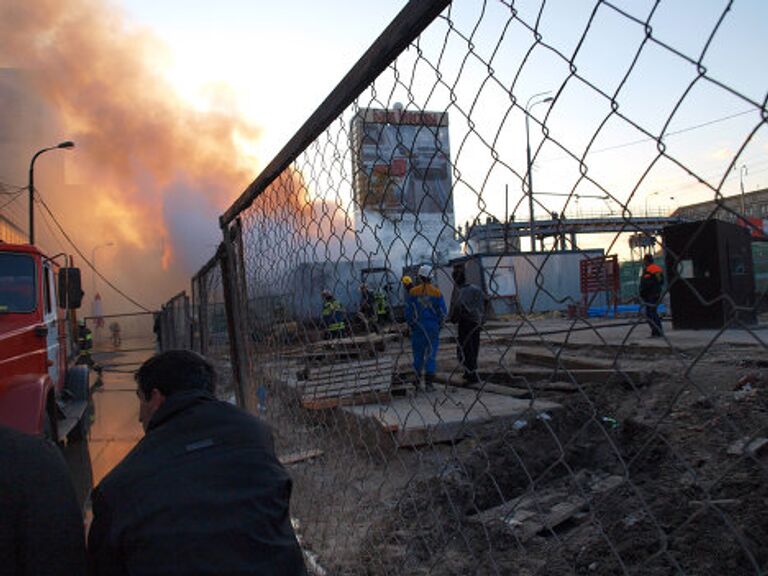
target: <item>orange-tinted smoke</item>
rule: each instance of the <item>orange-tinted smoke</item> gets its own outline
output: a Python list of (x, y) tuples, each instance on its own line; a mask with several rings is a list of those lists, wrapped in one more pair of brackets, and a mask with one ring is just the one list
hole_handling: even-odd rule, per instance
[[(347, 236), (352, 234), (352, 222), (349, 215), (334, 198), (313, 198), (304, 175), (294, 168), (288, 168), (276, 179), (254, 203), (254, 211), (260, 216), (283, 223), (291, 229), (292, 233), (307, 239), (328, 241), (333, 237)], [(281, 241), (278, 237), (274, 241)]]
[(234, 139), (253, 141), (259, 132), (230, 111), (198, 112), (183, 102), (160, 73), (167, 56), (161, 43), (147, 31), (132, 27), (119, 10), (101, 0), (2, 0), (0, 10), (0, 66), (28, 69), (41, 96), (50, 104), (66, 130), (67, 137), (76, 141), (76, 160), (70, 162), (78, 187), (77, 198), (46, 198), (62, 212), (57, 215), (86, 251), (101, 239), (115, 240), (116, 250), (100, 252), (100, 259), (112, 261), (117, 283), (149, 293), (148, 284), (163, 295), (151, 298), (157, 303), (168, 294), (188, 287), (188, 278), (195, 270), (177, 268), (173, 277), (165, 273), (185, 248), (174, 236), (167, 217), (174, 212), (174, 202), (211, 212), (213, 228), (216, 214), (222, 212), (256, 174), (257, 166), (245, 168)]

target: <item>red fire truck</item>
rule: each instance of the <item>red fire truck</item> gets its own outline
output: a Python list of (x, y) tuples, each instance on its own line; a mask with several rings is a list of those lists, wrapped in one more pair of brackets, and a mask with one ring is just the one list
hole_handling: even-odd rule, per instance
[(85, 431), (89, 389), (89, 369), (87, 365), (74, 365), (78, 354), (74, 310), (80, 307), (83, 295), (79, 269), (67, 265), (72, 260), (63, 254), (48, 258), (35, 246), (27, 244), (11, 244), (0, 242), (0, 424), (32, 434), (44, 436), (57, 443), (67, 438), (76, 439)]

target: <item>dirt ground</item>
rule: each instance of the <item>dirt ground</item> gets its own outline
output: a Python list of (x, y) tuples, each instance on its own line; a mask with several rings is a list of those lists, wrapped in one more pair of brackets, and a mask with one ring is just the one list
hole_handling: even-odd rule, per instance
[[(337, 409), (307, 413), (265, 379), (270, 392), (266, 418), (275, 428), (278, 453), (285, 455), (319, 448), (323, 455), (287, 466), (294, 480), (293, 511), (302, 541), (328, 575), (456, 575), (475, 574), (564, 575), (748, 575), (768, 572), (768, 442), (762, 446), (759, 439), (768, 436), (768, 355), (760, 343), (735, 345), (717, 341), (704, 354), (660, 348), (621, 351), (598, 345), (562, 350), (563, 357), (600, 360), (625, 370), (643, 367), (653, 375), (641, 384), (581, 382), (574, 392), (536, 392), (536, 398), (558, 401), (564, 408), (546, 417), (532, 413), (515, 421), (498, 420), (472, 429), (466, 437), (453, 442), (398, 450), (387, 436), (356, 426)], [(499, 360), (493, 352), (486, 362)]]

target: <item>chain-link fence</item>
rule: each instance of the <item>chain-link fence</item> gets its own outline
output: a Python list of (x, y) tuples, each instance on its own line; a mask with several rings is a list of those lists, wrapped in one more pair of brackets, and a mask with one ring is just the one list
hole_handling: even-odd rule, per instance
[[(766, 293), (755, 287), (751, 246), (764, 238), (754, 219), (725, 203), (743, 162), (764, 162), (767, 85), (763, 74), (742, 71), (761, 51), (765, 10), (755, 2), (430, 2), (413, 0), (268, 167), (221, 218), (225, 244), (192, 283), (201, 350), (225, 363), (242, 384), (240, 401), (273, 425), (279, 452), (294, 478), (293, 514), (315, 572), (331, 574), (764, 574), (768, 569), (766, 327), (757, 310)], [(652, 210), (673, 193), (677, 202), (710, 202), (699, 221)], [(638, 294), (620, 299), (620, 261), (642, 271)], [(613, 262), (602, 284), (584, 276), (584, 260)], [(583, 218), (608, 204), (608, 214)], [(717, 219), (736, 212), (735, 224)]]
[(230, 356), (230, 346), (222, 269), (224, 262), (221, 250), (192, 278), (193, 349), (209, 358), (217, 368), (219, 376), (218, 393), (222, 399), (230, 399), (235, 393)]
[(190, 349), (192, 345), (193, 326), (189, 298), (186, 292), (181, 292), (170, 299), (162, 308), (159, 314), (160, 344), (162, 349)]

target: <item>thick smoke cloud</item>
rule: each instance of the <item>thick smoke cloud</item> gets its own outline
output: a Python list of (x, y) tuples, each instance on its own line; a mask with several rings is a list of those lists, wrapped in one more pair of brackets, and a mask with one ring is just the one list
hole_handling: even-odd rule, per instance
[[(159, 71), (169, 58), (161, 42), (145, 30), (134, 27), (115, 7), (99, 0), (27, 0), (20, 2), (4, 0), (0, 3), (0, 67), (27, 70), (35, 95), (50, 107), (63, 133), (78, 144), (67, 160), (67, 185), (40, 191), (87, 255), (93, 247), (108, 240), (116, 246), (99, 251), (99, 264), (114, 281), (153, 308), (177, 291), (188, 288), (188, 278), (215, 250), (209, 245), (218, 241), (217, 217), (257, 173), (258, 166), (246, 166), (236, 142), (256, 140), (258, 129), (239, 118), (234, 110), (197, 111), (184, 102)], [(106, 292), (106, 307), (121, 309), (130, 306)], [(52, 142), (30, 142), (23, 146), (45, 146)]]

